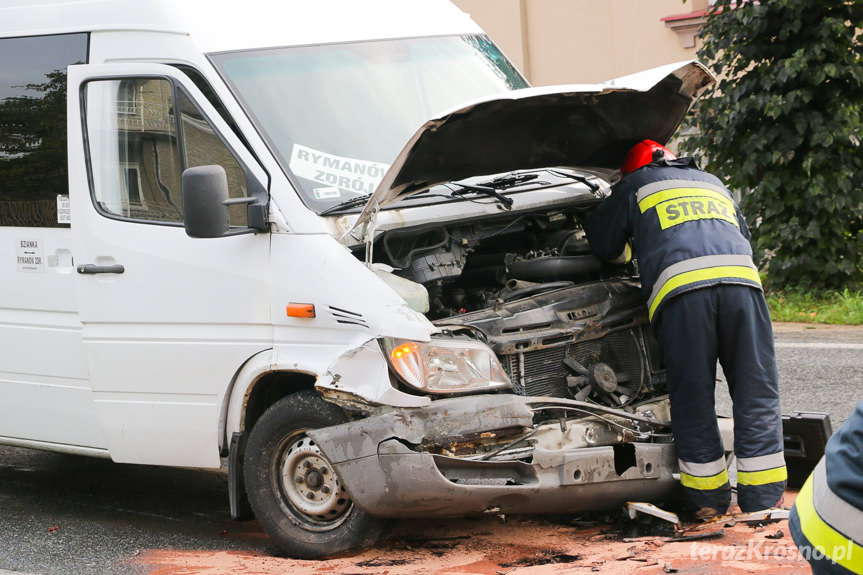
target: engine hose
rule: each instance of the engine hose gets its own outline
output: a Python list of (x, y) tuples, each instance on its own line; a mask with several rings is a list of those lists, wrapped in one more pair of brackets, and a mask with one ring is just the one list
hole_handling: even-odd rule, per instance
[[(514, 280), (510, 280), (505, 288), (500, 291), (499, 297), (505, 302), (530, 296), (539, 293), (556, 289), (560, 289), (573, 286), (575, 282), (569, 281), (563, 281), (543, 283), (536, 283), (524, 285), (526, 282), (514, 282)], [(524, 286), (517, 289), (509, 288), (512, 283)]]
[(542, 282), (565, 280), (582, 280), (601, 269), (602, 263), (599, 259), (592, 255), (582, 255), (578, 256), (553, 256), (522, 260), (517, 260), (509, 264), (510, 277), (523, 280)]
[(502, 287), (506, 280), (506, 268), (501, 264), (478, 268), (474, 267), (469, 267), (464, 270), (460, 276), (461, 284), (465, 286), (476, 287), (484, 287), (490, 284), (496, 284)]

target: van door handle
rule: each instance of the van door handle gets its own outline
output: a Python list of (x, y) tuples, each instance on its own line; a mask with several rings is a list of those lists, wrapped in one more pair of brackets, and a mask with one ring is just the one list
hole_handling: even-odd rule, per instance
[(103, 273), (122, 274), (125, 270), (123, 265), (116, 264), (114, 265), (105, 265), (85, 264), (77, 266), (77, 272), (80, 274), (98, 274)]

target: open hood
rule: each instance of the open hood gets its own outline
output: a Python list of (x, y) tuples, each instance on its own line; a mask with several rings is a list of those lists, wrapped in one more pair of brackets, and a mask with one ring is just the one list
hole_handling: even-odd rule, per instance
[(690, 107), (704, 89), (716, 80), (708, 70), (695, 60), (667, 65), (595, 85), (572, 85), (522, 89), (476, 101), (427, 121), (408, 142), (391, 166), (355, 223), (354, 228), (368, 221), (374, 211), (401, 198), (439, 184), (476, 176), (547, 167), (590, 167), (618, 169), (626, 152), (639, 140), (650, 139), (664, 144), (670, 139)]

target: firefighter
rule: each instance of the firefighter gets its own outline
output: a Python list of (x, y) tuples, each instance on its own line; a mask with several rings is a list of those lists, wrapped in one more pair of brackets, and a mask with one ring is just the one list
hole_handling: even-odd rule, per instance
[(825, 454), (798, 494), (789, 519), (789, 530), (803, 557), (809, 561), (816, 575), (834, 575), (863, 574), (863, 400), (857, 404), (851, 416), (828, 441)]
[(698, 517), (705, 518), (728, 512), (731, 493), (714, 403), (717, 358), (725, 373), (733, 405), (738, 505), (745, 512), (772, 508), (781, 502), (787, 476), (784, 458), (778, 383), (771, 322), (749, 241), (750, 232), (732, 196), (718, 178), (697, 168), (692, 158), (677, 158), (662, 145), (647, 139), (634, 146), (624, 158), (620, 178), (609, 195), (583, 222), (592, 250), (600, 259), (622, 264), (636, 258), (650, 320), (662, 349), (671, 407), (672, 428), (684, 490)]

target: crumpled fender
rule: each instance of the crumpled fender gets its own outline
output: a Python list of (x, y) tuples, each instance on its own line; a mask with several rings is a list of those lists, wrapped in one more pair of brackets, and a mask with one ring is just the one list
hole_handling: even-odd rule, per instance
[(249, 358), (236, 374), (223, 408), (222, 423), (228, 438), (233, 433), (241, 431), (243, 418), (250, 391), (258, 379), (270, 372), (283, 371), (307, 374), (316, 378), (316, 388), (325, 396), (337, 395), (345, 403), (352, 403), (359, 406), (421, 407), (432, 403), (429, 397), (410, 395), (399, 391), (392, 386), (387, 362), (376, 339), (369, 339), (357, 346), (348, 345), (343, 347), (341, 353), (333, 361), (332, 348), (321, 348), (309, 351), (299, 362), (292, 353), (289, 361), (279, 346), (259, 353)]
[(314, 385), (326, 397), (330, 391), (345, 399), (349, 399), (357, 403), (364, 403), (397, 407), (421, 407), (429, 405), (431, 401), (428, 396), (411, 395), (395, 389), (391, 384), (388, 363), (376, 338), (365, 342), (362, 346), (348, 350), (336, 359)]

